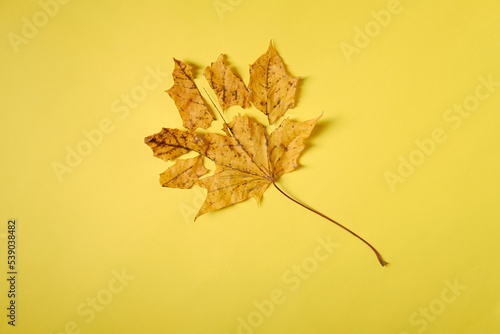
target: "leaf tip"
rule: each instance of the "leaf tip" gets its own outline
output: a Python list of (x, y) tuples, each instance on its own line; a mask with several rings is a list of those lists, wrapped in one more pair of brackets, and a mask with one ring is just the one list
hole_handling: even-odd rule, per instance
[(273, 47), (273, 39), (270, 39), (269, 45), (268, 49), (272, 49)]

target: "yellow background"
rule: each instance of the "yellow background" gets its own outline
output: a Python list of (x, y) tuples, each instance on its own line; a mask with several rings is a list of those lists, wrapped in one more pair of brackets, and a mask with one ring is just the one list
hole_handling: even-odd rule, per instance
[[(448, 109), (474, 99), (481, 78), (500, 83), (500, 3), (496, 1), (302, 1), (231, 0), (210, 1), (71, 1), (54, 6), (53, 0), (1, 2), (1, 34), (1, 222), (0, 239), (2, 277), (6, 276), (7, 219), (16, 218), (18, 223), (18, 303), (16, 328), (7, 325), (7, 283), (4, 277), (1, 282), (1, 333), (395, 333), (497, 333), (500, 329), (499, 195), (500, 87), (489, 87), (493, 90), (457, 128), (443, 118)], [(288, 114), (294, 120), (306, 120), (325, 113), (300, 160), (303, 167), (282, 177), (278, 182), (289, 194), (341, 222), (371, 242), (391, 265), (382, 269), (366, 245), (339, 228), (292, 203), (271, 187), (258, 208), (253, 200), (191, 220), (200, 204), (201, 191), (161, 188), (157, 177), (169, 164), (153, 157), (143, 138), (164, 128), (182, 126), (175, 105), (164, 91), (172, 86), (173, 56), (194, 65), (199, 87), (208, 87), (201, 75), (203, 69), (224, 52), (231, 66), (248, 82), (248, 66), (265, 52), (271, 38), (292, 76), (302, 76), (297, 104)], [(409, 177), (391, 187), (386, 179), (387, 172), (397, 173), (401, 155), (406, 161), (418, 147), (415, 141), (429, 139), (437, 127), (447, 136)], [(87, 155), (59, 180), (53, 167), (54, 163), (66, 164), (67, 148), (76, 149), (106, 119), (113, 124)], [(337, 244), (331, 255), (322, 251), (318, 261), (319, 238)], [(124, 109), (123, 96), (145, 92), (144, 99)], [(140, 90), (145, 78), (150, 89), (156, 81), (147, 79), (151, 70), (160, 70), (155, 89)], [(371, 29), (367, 40), (357, 36), (357, 29)], [(306, 267), (308, 274), (293, 274), (294, 265)], [(346, 56), (341, 47), (358, 47), (356, 52)], [(36, 21), (39, 27), (30, 31), (25, 25)], [(19, 42), (24, 30), (32, 36)], [(274, 293), (281, 303), (268, 302)], [(44, 3), (52, 15), (43, 14)], [(89, 303), (98, 301), (93, 312)]]

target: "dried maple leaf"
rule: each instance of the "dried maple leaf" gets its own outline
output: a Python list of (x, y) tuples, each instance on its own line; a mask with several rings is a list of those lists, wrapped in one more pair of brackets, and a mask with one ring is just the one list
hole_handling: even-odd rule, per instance
[(248, 108), (250, 105), (250, 91), (239, 76), (238, 76), (232, 71), (224, 60), (224, 56), (222, 53), (218, 58), (216, 62), (212, 63), (211, 66), (206, 68), (204, 74), (205, 77), (216, 94), (223, 110), (226, 110), (229, 106), (238, 105), (244, 108)]
[(268, 116), (271, 125), (290, 108), (294, 108), (296, 88), (299, 78), (293, 78), (287, 74), (282, 60), (273, 47), (271, 42), (266, 53), (257, 59), (255, 63), (250, 66), (250, 76), (249, 87), (252, 92), (251, 97), (252, 102), (254, 106)]
[(212, 114), (207, 107), (201, 95), (194, 82), (192, 72), (192, 67), (174, 58), (175, 66), (173, 73), (174, 80), (174, 84), (167, 92), (174, 101), (178, 109), (184, 125), (187, 129), (194, 130), (197, 128), (207, 129), (210, 125), (214, 118)]
[[(339, 223), (290, 197), (277, 186), (276, 181), (284, 174), (297, 169), (299, 156), (305, 148), (304, 140), (309, 137), (321, 115), (311, 120), (300, 122), (284, 119), (274, 131), (268, 134), (266, 126), (251, 117), (239, 115), (235, 116), (229, 124), (224, 121), (223, 130), (225, 134), (194, 132), (198, 127), (206, 129), (213, 119), (194, 82), (189, 66), (175, 59), (174, 85), (168, 92), (175, 101), (187, 130), (163, 128), (160, 132), (145, 138), (145, 143), (152, 149), (154, 156), (166, 161), (176, 162), (160, 175), (160, 184), (166, 187), (187, 189), (196, 184), (207, 189), (207, 196), (195, 219), (208, 212), (220, 209), (253, 198), (259, 203), (265, 191), (271, 184), (286, 197), (305, 208), (336, 224), (364, 242), (373, 250), (382, 266), (387, 264), (376, 250), (362, 238)], [(284, 115), (287, 109), (293, 107), (297, 82), (298, 78), (291, 78), (285, 73), (283, 61), (277, 54), (271, 44), (266, 52), (250, 67), (250, 91), (239, 77), (232, 72), (221, 55), (211, 66), (206, 68), (204, 75), (216, 94), (223, 110), (234, 104), (245, 108), (249, 107), (250, 98), (255, 106), (267, 115), (271, 124)], [(202, 177), (208, 172), (203, 163), (204, 158), (214, 162), (216, 166), (213, 175)], [(185, 154), (193, 151), (199, 154), (193, 158), (177, 159)]]

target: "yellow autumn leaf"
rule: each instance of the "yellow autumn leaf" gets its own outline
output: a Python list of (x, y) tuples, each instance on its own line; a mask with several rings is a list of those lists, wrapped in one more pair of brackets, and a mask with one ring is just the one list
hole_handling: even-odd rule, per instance
[(234, 73), (227, 64), (224, 59), (224, 55), (222, 53), (218, 58), (216, 62), (212, 63), (210, 67), (205, 68), (204, 75), (217, 96), (222, 109), (225, 110), (229, 107), (237, 104), (243, 108), (248, 108), (250, 105), (250, 91), (246, 86), (241, 78)]
[(207, 129), (211, 124), (214, 119), (212, 114), (207, 107), (199, 91), (194, 82), (192, 71), (192, 67), (174, 58), (175, 66), (173, 73), (174, 83), (172, 87), (167, 92), (174, 101), (178, 109), (183, 122), (184, 127), (190, 130), (194, 130), (198, 128)]
[(268, 116), (269, 122), (271, 125), (279, 118), (284, 115), (287, 110), (294, 107), (296, 89), (299, 78), (293, 78), (287, 74), (282, 60), (273, 47), (271, 42), (266, 53), (259, 57), (255, 63), (250, 66), (250, 79), (248, 87), (251, 91), (251, 99), (256, 108)]
[[(165, 128), (159, 132), (145, 138), (145, 142), (152, 150), (154, 156), (166, 161), (176, 160), (172, 166), (159, 175), (161, 186), (175, 188), (191, 188), (195, 183), (207, 190), (207, 196), (195, 218), (212, 211), (221, 209), (254, 197), (258, 204), (271, 184), (286, 197), (299, 205), (339, 226), (369, 246), (382, 266), (387, 265), (377, 250), (361, 237), (332, 219), (292, 198), (279, 188), (276, 182), (282, 175), (294, 171), (298, 165), (298, 160), (305, 147), (304, 140), (310, 136), (321, 115), (311, 120), (300, 122), (285, 118), (272, 133), (268, 135), (267, 127), (249, 116), (236, 115), (229, 124), (222, 116), (224, 134), (197, 131), (198, 127), (206, 130), (214, 119), (194, 82), (190, 66), (175, 59), (174, 86), (167, 91), (174, 100), (187, 131)], [(250, 99), (254, 106), (268, 116), (269, 124), (273, 124), (290, 108), (294, 107), (296, 89), (298, 78), (293, 78), (287, 74), (282, 60), (276, 52), (271, 43), (266, 53), (257, 59), (250, 67), (250, 82), (247, 88), (241, 79), (229, 68), (222, 55), (204, 71), (204, 75), (217, 96), (223, 111), (234, 104), (247, 109)], [(213, 161), (216, 167), (212, 175), (204, 176), (209, 170), (203, 165), (204, 159)], [(198, 153), (196, 157), (188, 159), (177, 159), (192, 150)]]

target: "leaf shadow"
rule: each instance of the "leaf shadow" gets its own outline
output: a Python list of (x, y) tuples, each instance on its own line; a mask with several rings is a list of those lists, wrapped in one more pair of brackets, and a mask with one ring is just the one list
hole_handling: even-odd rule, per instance
[(325, 119), (321, 118), (316, 124), (307, 140), (305, 141), (308, 142), (309, 138), (313, 138), (320, 135), (325, 132), (327, 128), (333, 125), (337, 126), (340, 120), (331, 118), (329, 119)]
[[(316, 124), (311, 133), (309, 137), (304, 140), (304, 147), (305, 145), (303, 152), (307, 151), (307, 149), (315, 145), (312, 145), (312, 141), (314, 141), (316, 137), (318, 137), (322, 134), (327, 131), (331, 131), (330, 127), (335, 126), (337, 126), (338, 120), (339, 119), (326, 119), (324, 120), (320, 119)], [(300, 162), (300, 158), (299, 161), (297, 168), (294, 170), (298, 170), (304, 167)]]
[(200, 74), (200, 70), (204, 69), (204, 67), (198, 63), (194, 61), (188, 59), (185, 61), (183, 60), (184, 63), (192, 67), (191, 69), (193, 77), (193, 79), (197, 79)]
[(303, 89), (304, 81), (309, 80), (305, 77), (299, 77), (299, 79), (296, 86), (295, 99), (294, 106), (298, 105), (300, 100), (300, 96)]
[[(231, 71), (238, 77), (243, 81), (243, 78), (241, 74), (236, 67), (232, 65), (231, 58), (226, 54), (222, 53), (221, 55), (222, 55), (224, 61), (228, 66)], [(248, 88), (248, 84), (246, 83), (244, 83), (246, 88)]]

